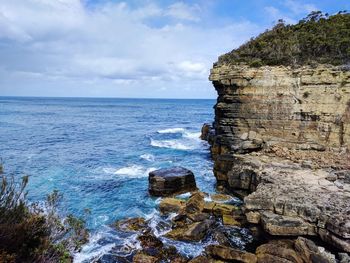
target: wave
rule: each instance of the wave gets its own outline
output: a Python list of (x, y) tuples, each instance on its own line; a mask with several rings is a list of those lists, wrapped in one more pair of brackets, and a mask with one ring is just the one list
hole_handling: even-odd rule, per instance
[(82, 250), (74, 255), (73, 262), (75, 263), (79, 263), (90, 262), (94, 259), (96, 259), (110, 251), (115, 245), (111, 243), (104, 245), (99, 244), (99, 241), (103, 238), (103, 234), (102, 233), (98, 233), (92, 236), (91, 235), (89, 242), (83, 246)]
[(160, 148), (167, 148), (179, 150), (192, 150), (193, 148), (192, 146), (186, 145), (182, 143), (177, 140), (157, 140), (151, 139), (151, 146), (152, 146)]
[(165, 129), (157, 131), (157, 133), (163, 134), (168, 133), (182, 133), (186, 130), (183, 128), (167, 128), (169, 129)]
[[(73, 263), (80, 263), (97, 262), (103, 255), (110, 254), (115, 254), (123, 256), (129, 255), (134, 251), (141, 248), (140, 242), (137, 239), (137, 234), (133, 234), (125, 238), (124, 236), (120, 236), (112, 229), (106, 226), (102, 230), (96, 233), (91, 236), (88, 243), (82, 246), (82, 248), (79, 252), (74, 254)], [(115, 252), (115, 248), (119, 248), (117, 252)]]
[(148, 161), (153, 162), (155, 161), (155, 156), (151, 154), (142, 154), (140, 157), (140, 158)]
[(200, 141), (201, 132), (184, 132), (183, 135), (183, 137), (190, 139), (195, 139), (199, 141)]
[(169, 128), (167, 129), (159, 130), (156, 132), (160, 134), (164, 134), (169, 133), (167, 134), (181, 133), (182, 135), (182, 137), (192, 139), (199, 139), (201, 134), (201, 132), (190, 132), (188, 131), (184, 128)]
[(111, 174), (119, 175), (120, 176), (124, 176), (130, 178), (136, 178), (147, 177), (149, 173), (150, 172), (156, 170), (157, 168), (152, 167), (148, 168), (142, 167), (144, 166), (134, 165), (130, 165), (132, 166), (123, 167), (118, 169), (112, 168), (103, 168), (104, 172)]

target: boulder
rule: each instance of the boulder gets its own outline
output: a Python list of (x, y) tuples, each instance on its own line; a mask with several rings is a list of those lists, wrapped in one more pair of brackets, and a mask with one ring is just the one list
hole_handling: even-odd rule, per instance
[(186, 202), (182, 200), (174, 198), (165, 198), (161, 200), (159, 207), (160, 211), (164, 214), (171, 213), (177, 213), (181, 210), (185, 208)]
[(232, 205), (228, 204), (224, 204), (216, 203), (213, 209), (213, 213), (218, 216), (227, 215), (232, 215), (235, 211), (239, 209), (237, 206)]
[(198, 242), (205, 238), (207, 234), (209, 229), (212, 225), (214, 223), (212, 220), (208, 219), (201, 222), (196, 222), (189, 225), (181, 226), (183, 227), (178, 227), (172, 230), (166, 234), (166, 237), (177, 240), (188, 241), (196, 241)]
[(168, 168), (156, 170), (149, 173), (149, 193), (154, 196), (170, 196), (187, 192), (193, 191), (197, 189), (194, 175), (191, 171), (185, 168), (181, 167), (171, 167), (173, 168)]
[(203, 211), (205, 202), (204, 199), (204, 194), (200, 192), (194, 192), (196, 193), (192, 194), (188, 201), (187, 201), (185, 209), (186, 213), (189, 214), (199, 213)]

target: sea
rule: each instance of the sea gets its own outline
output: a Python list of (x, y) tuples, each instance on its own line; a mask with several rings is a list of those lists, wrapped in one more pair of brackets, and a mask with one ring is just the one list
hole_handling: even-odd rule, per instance
[[(74, 262), (91, 262), (99, 258), (100, 262), (116, 262), (116, 258), (127, 255), (139, 246), (135, 235), (127, 235), (120, 233), (111, 226), (117, 220), (129, 217), (143, 217), (152, 220), (157, 234), (164, 230), (155, 228), (163, 219), (156, 208), (161, 199), (148, 195), (148, 172), (161, 168), (180, 166), (190, 169), (194, 172), (197, 184), (200, 190), (209, 193), (215, 192), (215, 179), (212, 172), (213, 166), (207, 142), (200, 140), (200, 131), (203, 123), (211, 122), (214, 118), (213, 108), (215, 100), (138, 99), (94, 98), (45, 98), (23, 97), (0, 97), (0, 156), (6, 172), (18, 178), (24, 175), (29, 175), (28, 198), (30, 202), (41, 202), (56, 189), (63, 195), (59, 208), (61, 214), (72, 214), (85, 218), (87, 226), (90, 231), (90, 240), (74, 258)], [(189, 256), (195, 256), (201, 253), (206, 244), (202, 243), (191, 244), (167, 240), (182, 253)]]

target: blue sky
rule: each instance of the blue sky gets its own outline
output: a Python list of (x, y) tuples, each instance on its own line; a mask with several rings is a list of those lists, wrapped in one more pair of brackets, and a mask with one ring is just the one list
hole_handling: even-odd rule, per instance
[(86, 97), (191, 98), (215, 98), (216, 94), (208, 79), (210, 68), (220, 55), (233, 49), (271, 26), (281, 17), (289, 23), (295, 23), (313, 10), (320, 10), (332, 14), (340, 10), (350, 10), (350, 1), (346, 0), (309, 0), (284, 0), (278, 1), (256, 0), (201, 0), (179, 1), (134, 0), (130, 1), (104, 0), (0, 0), (0, 96), (61, 96)]

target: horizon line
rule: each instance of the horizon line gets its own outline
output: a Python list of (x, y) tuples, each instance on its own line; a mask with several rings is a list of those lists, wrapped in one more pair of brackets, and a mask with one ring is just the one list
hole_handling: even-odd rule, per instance
[(44, 98), (51, 99), (65, 99), (63, 98), (70, 99), (137, 99), (162, 100), (215, 100), (218, 98), (174, 98), (164, 97), (160, 98), (152, 97), (105, 97), (79, 96), (32, 96), (8, 95), (0, 95), (0, 98), (33, 98), (46, 99)]

